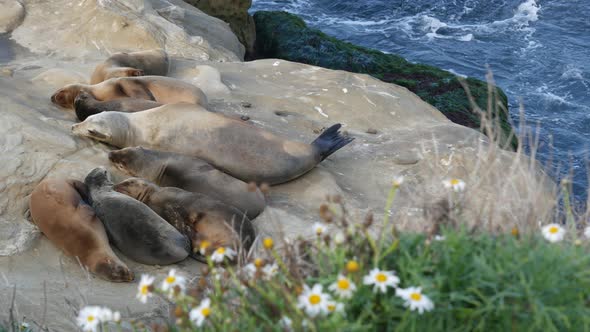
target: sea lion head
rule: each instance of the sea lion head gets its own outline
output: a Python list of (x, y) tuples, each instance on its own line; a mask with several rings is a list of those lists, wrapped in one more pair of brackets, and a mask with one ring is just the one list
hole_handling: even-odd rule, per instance
[(146, 201), (150, 197), (151, 193), (157, 190), (157, 186), (153, 183), (147, 180), (133, 177), (125, 180), (115, 185), (114, 185), (113, 189), (118, 192), (122, 193), (142, 202)]
[(113, 282), (130, 282), (134, 280), (134, 273), (126, 266), (122, 263), (118, 261), (111, 258), (105, 257), (96, 263), (94, 271), (98, 276), (106, 280)]
[(89, 187), (98, 187), (109, 186), (113, 185), (110, 174), (105, 168), (101, 166), (94, 169), (85, 177), (84, 183)]
[(150, 164), (144, 165), (143, 158), (145, 149), (142, 147), (128, 147), (119, 150), (109, 151), (108, 157), (112, 164), (119, 170), (126, 174), (133, 176), (137, 176), (135, 170), (142, 169)]
[(55, 104), (62, 107), (72, 109), (74, 108), (74, 101), (77, 96), (82, 88), (79, 84), (70, 84), (56, 91), (51, 97), (51, 101)]
[(83, 122), (73, 125), (71, 128), (72, 133), (77, 136), (85, 136), (107, 144), (118, 146), (124, 145), (124, 143), (119, 140), (126, 138), (125, 134), (129, 129), (128, 121), (124, 114), (117, 112), (103, 112), (87, 117)]

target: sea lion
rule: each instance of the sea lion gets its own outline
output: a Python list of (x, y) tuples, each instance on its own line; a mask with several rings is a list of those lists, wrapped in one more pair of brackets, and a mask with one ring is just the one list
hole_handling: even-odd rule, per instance
[(185, 259), (190, 253), (190, 244), (187, 237), (183, 235), (144, 204), (126, 195), (114, 191), (110, 175), (103, 166), (93, 169), (87, 176), (85, 182), (89, 189), (90, 201), (97, 215), (103, 222), (110, 240), (122, 253), (140, 263), (154, 265), (163, 265), (175, 263)]
[[(194, 193), (172, 187), (160, 187), (148, 180), (137, 178), (129, 178), (117, 184), (113, 188), (118, 192), (125, 194), (138, 200), (145, 204), (190, 239), (193, 247), (193, 253), (196, 255), (203, 240), (209, 243), (208, 251), (210, 252), (220, 247), (229, 247), (235, 249), (242, 248), (247, 252), (254, 240), (255, 234), (251, 221), (240, 210), (199, 193)], [(198, 260), (205, 261), (203, 256), (194, 256)]]
[(88, 116), (103, 112), (111, 111), (128, 112), (136, 112), (160, 106), (163, 104), (153, 101), (144, 99), (132, 98), (122, 98), (106, 101), (99, 101), (89, 93), (82, 90), (75, 99), (74, 103), (74, 107), (77, 118), (81, 121), (84, 121)]
[(326, 130), (310, 144), (288, 140), (238, 120), (232, 119), (217, 113), (208, 112), (198, 105), (182, 104), (171, 104), (136, 113), (107, 112), (90, 116), (83, 122), (72, 126), (72, 130), (75, 135), (89, 137), (117, 147), (143, 146), (159, 150), (181, 153), (201, 158), (215, 167), (237, 178), (247, 182), (253, 181), (259, 183), (277, 184), (289, 181), (306, 173), (327, 157), (354, 139), (339, 133), (340, 124), (334, 125)]
[(70, 84), (56, 91), (51, 97), (51, 101), (55, 104), (62, 107), (72, 109), (74, 108), (74, 101), (81, 91), (89, 93), (96, 99), (100, 101), (107, 101), (126, 97), (144, 99), (154, 101), (162, 104), (173, 103), (182, 103), (197, 104), (205, 107), (207, 103), (207, 98), (201, 89), (191, 84), (178, 79), (160, 76), (142, 76), (140, 77), (131, 77), (111, 78), (95, 85), (77, 84)]
[(53, 244), (69, 256), (78, 258), (81, 264), (87, 268), (92, 273), (104, 279), (115, 282), (129, 282), (134, 279), (134, 275), (112, 250), (104, 227), (92, 208), (86, 201), (86, 189), (84, 183), (74, 180), (45, 179), (36, 186), (31, 195), (29, 204), (32, 220), (41, 230)]
[(107, 59), (96, 67), (91, 77), (90, 84), (96, 84), (108, 79), (118, 77), (125, 77), (151, 75), (164, 76), (168, 75), (169, 65), (169, 61), (167, 53), (163, 50), (150, 50), (146, 51), (142, 51), (127, 53), (122, 52), (113, 54)]
[(116, 168), (129, 175), (144, 178), (164, 187), (177, 187), (188, 191), (206, 195), (245, 212), (249, 219), (254, 219), (264, 210), (266, 203), (264, 196), (257, 187), (253, 188), (246, 183), (216, 169), (204, 161), (198, 158), (175, 153), (151, 150), (140, 147), (130, 147), (109, 152), (109, 158)]

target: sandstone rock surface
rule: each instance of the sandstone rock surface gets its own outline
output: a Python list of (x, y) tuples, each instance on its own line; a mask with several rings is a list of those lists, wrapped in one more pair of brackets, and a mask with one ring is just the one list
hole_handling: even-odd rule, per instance
[(25, 10), (23, 5), (19, 1), (15, 0), (0, 0), (0, 8), (2, 9), (0, 12), (0, 33), (6, 33), (11, 31), (19, 25), (22, 21), (25, 15)]
[[(312, 236), (310, 226), (319, 219), (317, 212), (326, 195), (341, 195), (350, 213), (349, 220), (360, 223), (367, 212), (374, 212), (377, 228), (384, 213), (389, 213), (400, 229), (422, 231), (430, 228), (432, 219), (440, 217), (436, 203), (449, 198), (462, 203), (463, 217), (459, 221), (475, 228), (497, 231), (509, 230), (515, 225), (534, 228), (538, 222), (530, 217), (549, 213), (553, 203), (550, 183), (534, 164), (519, 160), (514, 153), (488, 147), (487, 138), (474, 130), (453, 124), (438, 111), (405, 88), (385, 83), (368, 76), (279, 60), (265, 60), (243, 63), (235, 39), (223, 37), (228, 33), (226, 24), (176, 1), (88, 0), (79, 2), (30, 0), (23, 3), (29, 14), (21, 26), (13, 32), (12, 38), (32, 51), (0, 64), (0, 71), (9, 71), (11, 75), (0, 75), (0, 147), (3, 163), (0, 169), (0, 255), (1, 279), (0, 299), (0, 321), (6, 320), (15, 288), (17, 316), (59, 331), (74, 330), (75, 307), (82, 304), (106, 305), (122, 312), (124, 317), (161, 319), (169, 314), (167, 304), (160, 299), (143, 306), (135, 300), (136, 284), (113, 284), (85, 274), (73, 259), (66, 258), (38, 232), (27, 216), (28, 195), (40, 180), (48, 176), (82, 179), (90, 169), (100, 165), (110, 167), (107, 157), (108, 146), (71, 136), (69, 127), (76, 121), (73, 112), (58, 108), (49, 101), (50, 94), (65, 84), (87, 80), (95, 66), (111, 51), (165, 47), (172, 55), (170, 75), (200, 86), (206, 91), (213, 111), (249, 116), (251, 124), (295, 140), (310, 142), (326, 127), (339, 121), (356, 140), (295, 181), (271, 188), (268, 209), (253, 222), (261, 234), (271, 235), (277, 239)], [(404, 175), (406, 179), (390, 211), (383, 211), (387, 194), (395, 175)], [(450, 194), (440, 182), (447, 177), (459, 177), (468, 184), (464, 195)], [(162, 278), (168, 269), (141, 265), (121, 257), (138, 276), (146, 272)], [(197, 277), (201, 264), (187, 260), (174, 267), (191, 279)], [(198, 33), (193, 17), (200, 17), (212, 25)], [(56, 27), (63, 28), (62, 36), (49, 43), (49, 31), (57, 31)], [(66, 8), (80, 15), (54, 14)], [(195, 36), (202, 38), (203, 44), (189, 42)], [(93, 24), (82, 25), (83, 20), (93, 20)], [(118, 179), (124, 176), (110, 168)]]

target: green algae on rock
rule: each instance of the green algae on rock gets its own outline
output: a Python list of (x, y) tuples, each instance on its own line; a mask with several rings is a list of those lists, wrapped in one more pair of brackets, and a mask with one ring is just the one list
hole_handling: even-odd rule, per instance
[[(411, 63), (400, 56), (358, 46), (336, 39), (316, 29), (309, 28), (304, 21), (295, 15), (286, 12), (274, 11), (259, 11), (254, 14), (256, 29), (256, 54), (258, 58), (277, 58), (309, 64), (331, 69), (345, 70), (351, 72), (368, 74), (383, 81), (396, 84), (407, 88), (438, 109), (451, 121), (475, 129), (481, 129), (481, 115), (475, 112), (464, 89), (456, 75), (429, 65)], [(518, 145), (506, 110), (507, 96), (497, 87), (497, 97), (491, 105), (493, 110), (500, 110), (493, 114), (495, 130), (498, 136), (498, 140), (503, 147), (514, 148)], [(486, 82), (468, 77), (465, 81), (476, 104), (483, 110), (488, 109), (488, 86)]]

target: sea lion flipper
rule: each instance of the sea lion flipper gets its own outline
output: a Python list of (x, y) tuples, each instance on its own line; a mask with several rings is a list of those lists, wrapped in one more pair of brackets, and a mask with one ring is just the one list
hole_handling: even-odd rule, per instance
[(155, 98), (148, 88), (141, 82), (133, 82), (133, 84), (129, 84), (121, 85), (121, 88), (127, 97), (145, 99), (155, 101)]
[(354, 140), (354, 138), (342, 135), (339, 131), (341, 124), (336, 124), (327, 129), (316, 138), (311, 144), (313, 146), (317, 149), (322, 160), (326, 159), (327, 157)]
[(84, 183), (78, 180), (71, 179), (66, 181), (75, 189), (85, 202), (89, 203), (90, 205), (90, 197), (89, 190), (88, 186)]

